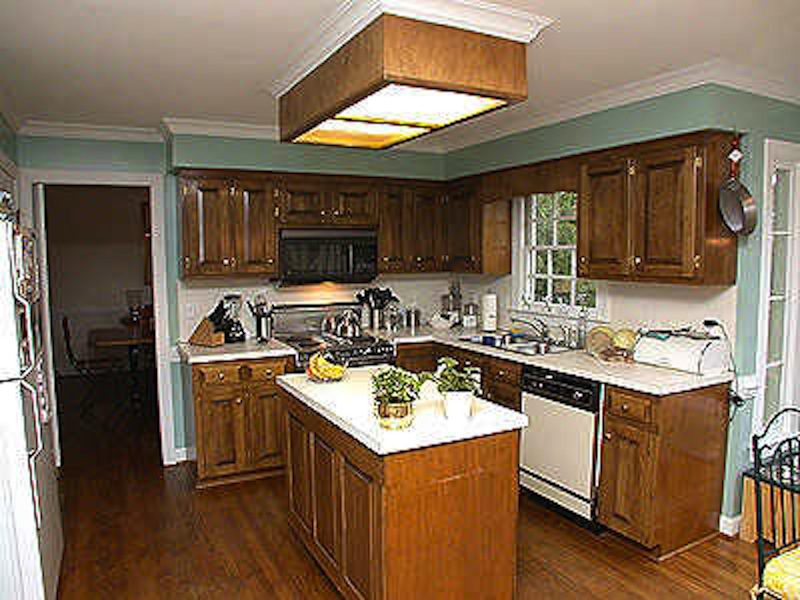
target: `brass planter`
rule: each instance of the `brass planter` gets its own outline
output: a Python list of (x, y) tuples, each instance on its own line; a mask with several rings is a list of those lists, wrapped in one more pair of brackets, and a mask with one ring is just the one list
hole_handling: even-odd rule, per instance
[(383, 402), (375, 401), (375, 413), (380, 426), (386, 429), (393, 430), (398, 430), (407, 428), (413, 423), (414, 417), (413, 402), (408, 401), (394, 402)]

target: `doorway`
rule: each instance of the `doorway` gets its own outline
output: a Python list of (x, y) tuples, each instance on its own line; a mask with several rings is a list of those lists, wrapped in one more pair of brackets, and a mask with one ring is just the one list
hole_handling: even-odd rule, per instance
[(104, 435), (112, 435), (118, 444), (130, 435), (158, 446), (158, 422), (150, 233), (150, 207), (149, 188), (139, 186), (60, 185), (44, 185), (48, 275), (51, 324), (52, 354), (64, 441), (88, 441)]
[[(146, 187), (149, 191), (149, 201), (151, 218), (150, 231), (152, 280), (157, 388), (157, 397), (161, 463), (165, 465), (174, 465), (183, 458), (179, 449), (175, 448), (173, 408), (172, 395), (173, 381), (169, 335), (167, 275), (167, 247), (164, 235), (167, 217), (164, 202), (164, 176), (157, 173), (121, 172), (101, 171), (95, 172), (36, 169), (22, 169), (19, 174), (20, 205), (22, 224), (36, 229), (42, 250), (43, 300), (49, 309), (46, 215), (47, 209), (46, 186), (57, 185), (115, 186)], [(50, 395), (57, 406), (59, 399), (54, 385), (55, 379), (52, 357), (55, 349), (49, 332), (58, 326), (51, 317), (49, 310), (44, 310), (43, 323), (46, 360), (51, 367), (49, 371)], [(61, 464), (60, 442), (57, 438), (56, 449), (58, 463)], [(58, 439), (59, 428), (56, 422), (55, 434)]]

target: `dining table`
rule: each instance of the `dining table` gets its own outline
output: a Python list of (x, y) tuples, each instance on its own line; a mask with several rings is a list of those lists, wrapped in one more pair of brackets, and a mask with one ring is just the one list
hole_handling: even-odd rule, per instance
[(151, 320), (143, 321), (135, 321), (126, 316), (120, 319), (120, 327), (90, 329), (88, 336), (90, 346), (96, 350), (126, 348), (128, 356), (128, 368), (130, 379), (130, 397), (134, 406), (140, 405), (142, 396), (140, 370), (140, 359), (142, 352), (146, 351), (148, 347), (154, 347), (155, 341), (154, 329)]

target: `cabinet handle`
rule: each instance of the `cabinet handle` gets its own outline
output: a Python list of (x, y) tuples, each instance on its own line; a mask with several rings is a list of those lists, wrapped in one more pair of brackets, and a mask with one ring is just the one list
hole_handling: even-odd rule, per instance
[(587, 257), (585, 256), (581, 256), (580, 259), (579, 258), (581, 264), (586, 264), (587, 262)]
[(702, 257), (699, 255), (695, 255), (694, 260), (694, 266), (695, 270), (696, 270), (700, 269), (702, 262)]
[(191, 258), (187, 256), (185, 256), (183, 260), (184, 264), (184, 268), (187, 270), (190, 269), (191, 265)]
[(604, 438), (605, 440), (610, 441), (612, 438), (612, 434), (607, 432), (607, 433), (604, 434)]
[(236, 264), (236, 259), (237, 258), (233, 257), (229, 259), (229, 262), (231, 266), (235, 266)]
[(628, 168), (628, 175), (631, 176), (635, 176), (636, 172), (636, 168), (634, 164), (630, 164)]
[(231, 196), (235, 195), (235, 190), (237, 189), (233, 186), (232, 186), (229, 188), (229, 192)]

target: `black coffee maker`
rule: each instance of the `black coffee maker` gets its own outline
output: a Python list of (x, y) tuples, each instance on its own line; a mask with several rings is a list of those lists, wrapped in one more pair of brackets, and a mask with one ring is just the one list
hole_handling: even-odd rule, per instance
[(245, 331), (240, 321), (239, 316), (242, 304), (242, 296), (238, 294), (228, 294), (220, 301), (212, 313), (208, 317), (214, 326), (216, 332), (223, 332), (225, 337), (225, 343), (245, 342)]

